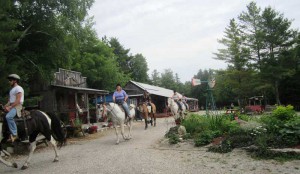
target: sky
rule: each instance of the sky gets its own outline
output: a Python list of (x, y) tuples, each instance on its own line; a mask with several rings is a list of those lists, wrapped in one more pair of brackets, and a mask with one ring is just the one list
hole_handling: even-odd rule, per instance
[[(226, 69), (227, 65), (225, 62), (214, 59), (214, 53), (223, 46), (217, 42), (223, 37), (225, 28), (228, 26), (230, 19), (235, 18), (242, 12), (246, 10), (246, 6), (252, 1), (244, 0), (125, 0), (96, 0), (89, 12), (89, 16), (94, 16), (95, 25), (94, 27), (100, 39), (102, 36), (118, 38), (119, 42), (134, 55), (140, 53), (146, 58), (149, 70), (148, 74), (150, 77), (154, 69), (161, 73), (166, 69), (170, 69), (179, 76), (181, 82), (190, 81), (193, 76), (201, 69)], [(291, 28), (300, 29), (300, 0), (257, 0), (256, 2), (259, 7), (263, 8), (270, 6), (277, 11), (284, 14), (284, 17), (293, 20)]]

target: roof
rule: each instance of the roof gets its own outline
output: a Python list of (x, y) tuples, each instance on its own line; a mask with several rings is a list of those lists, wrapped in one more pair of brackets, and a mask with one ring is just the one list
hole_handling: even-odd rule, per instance
[(194, 98), (190, 98), (186, 97), (187, 100), (198, 101), (198, 99)]
[(91, 94), (108, 94), (109, 92), (105, 90), (101, 90), (89, 88), (78, 87), (70, 86), (54, 85), (50, 85), (53, 87), (57, 88), (61, 88), (71, 90), (83, 92)]
[[(171, 97), (173, 94), (174, 93), (173, 90), (168, 89), (156, 86), (151, 85), (138, 82), (133, 81), (129, 81), (134, 84), (140, 88), (144, 90), (146, 90), (150, 93), (149, 94), (159, 95), (157, 96)], [(178, 93), (181, 98), (182, 95)]]

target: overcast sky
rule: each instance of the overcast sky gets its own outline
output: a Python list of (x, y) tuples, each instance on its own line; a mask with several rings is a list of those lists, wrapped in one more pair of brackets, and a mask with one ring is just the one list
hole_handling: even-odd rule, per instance
[[(246, 5), (252, 1), (242, 0), (96, 0), (93, 6), (89, 13), (90, 16), (94, 16), (95, 28), (99, 37), (116, 37), (119, 41), (126, 49), (130, 49), (133, 55), (139, 53), (143, 54), (148, 63), (150, 78), (154, 68), (161, 72), (165, 69), (172, 69), (174, 73), (178, 73), (181, 82), (189, 81), (200, 69), (225, 69), (227, 66), (224, 62), (213, 59), (213, 53), (222, 46), (216, 40), (222, 38), (225, 27), (229, 25), (229, 20), (238, 16), (242, 11), (246, 11)], [(257, 5), (263, 8), (269, 6), (284, 14), (286, 18), (293, 20), (292, 28), (299, 29), (300, 23), (300, 0), (257, 0)]]

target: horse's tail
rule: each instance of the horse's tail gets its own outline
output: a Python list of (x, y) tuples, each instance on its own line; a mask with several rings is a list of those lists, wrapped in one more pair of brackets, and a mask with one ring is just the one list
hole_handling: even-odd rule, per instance
[(46, 114), (50, 117), (51, 121), (51, 130), (53, 137), (57, 142), (58, 140), (58, 146), (60, 147), (66, 143), (66, 137), (63, 129), (61, 123), (60, 119), (53, 113), (48, 113)]

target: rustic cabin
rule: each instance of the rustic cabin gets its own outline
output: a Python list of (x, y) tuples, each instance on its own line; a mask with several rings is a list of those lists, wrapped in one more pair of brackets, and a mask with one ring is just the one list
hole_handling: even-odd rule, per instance
[(90, 124), (92, 122), (96, 122), (96, 104), (90, 101), (99, 97), (102, 98), (109, 92), (105, 90), (92, 89), (87, 87), (86, 78), (82, 76), (81, 72), (72, 71), (60, 68), (59, 71), (54, 74), (54, 80), (51, 85), (48, 86), (48, 90), (44, 90), (41, 94), (42, 96), (42, 100), (39, 104), (40, 109), (47, 112), (55, 112), (60, 114), (62, 120), (67, 124), (76, 119), (84, 123)]

